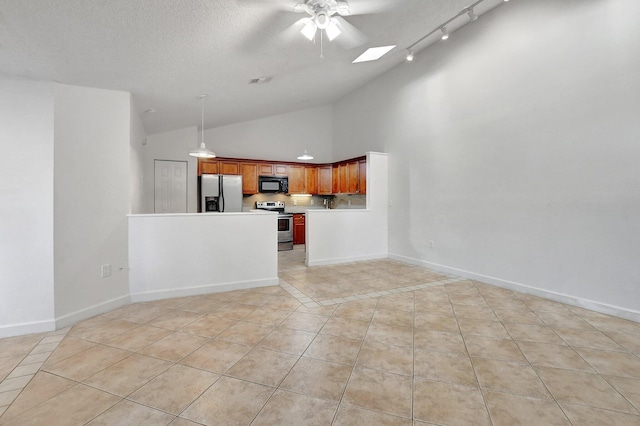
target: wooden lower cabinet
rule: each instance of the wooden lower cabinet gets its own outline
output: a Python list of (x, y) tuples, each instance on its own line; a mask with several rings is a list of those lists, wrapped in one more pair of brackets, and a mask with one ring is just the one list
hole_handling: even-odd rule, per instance
[(293, 214), (293, 241), (294, 245), (297, 244), (305, 244), (305, 214)]
[(244, 163), (240, 163), (240, 173), (242, 176), (242, 184), (243, 194), (249, 195), (258, 193), (258, 164), (254, 163)]

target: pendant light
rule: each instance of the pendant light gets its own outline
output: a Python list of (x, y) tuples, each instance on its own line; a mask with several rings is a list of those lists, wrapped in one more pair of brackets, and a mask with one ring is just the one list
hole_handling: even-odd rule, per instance
[(212, 158), (216, 157), (215, 153), (211, 150), (207, 149), (204, 141), (204, 98), (208, 96), (205, 94), (203, 94), (198, 97), (201, 99), (201, 142), (199, 148), (190, 152), (189, 151), (189, 155), (194, 157), (201, 158)]
[(314, 157), (306, 152), (308, 151), (306, 150), (304, 150), (304, 154), (301, 155), (297, 157), (297, 159), (302, 160), (312, 160)]

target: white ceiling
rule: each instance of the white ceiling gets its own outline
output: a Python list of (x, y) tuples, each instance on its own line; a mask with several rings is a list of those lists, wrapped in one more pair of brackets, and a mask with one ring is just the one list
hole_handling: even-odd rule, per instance
[[(284, 11), (274, 6), (288, 1), (266, 0), (0, 0), (0, 73), (68, 84), (131, 92), (148, 134), (153, 134), (200, 124), (200, 93), (210, 94), (205, 103), (205, 129), (330, 103), (402, 62), (408, 46), (470, 4), (473, 0), (351, 0), (352, 6), (375, 3), (388, 7), (381, 13), (351, 16), (346, 19), (367, 37), (366, 43), (355, 47), (338, 43), (342, 36), (332, 43), (324, 42), (324, 59), (320, 59), (320, 46), (307, 40), (292, 27), (303, 15)], [(350, 63), (369, 46), (396, 44), (397, 48), (377, 62), (354, 64)], [(249, 85), (251, 79), (265, 76), (274, 77), (269, 84)], [(157, 113), (143, 113), (149, 109), (156, 109)]]

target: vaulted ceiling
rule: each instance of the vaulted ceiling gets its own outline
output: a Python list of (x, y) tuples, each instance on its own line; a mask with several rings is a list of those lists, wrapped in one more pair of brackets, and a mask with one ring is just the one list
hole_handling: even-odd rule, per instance
[[(207, 93), (205, 129), (330, 103), (403, 62), (407, 47), (471, 4), (473, 0), (351, 0), (355, 12), (362, 3), (375, 4), (382, 12), (350, 16), (345, 18), (367, 38), (359, 45), (346, 32), (330, 44), (325, 37), (322, 48), (325, 57), (320, 59), (320, 42), (310, 42), (299, 33), (301, 15), (283, 10), (282, 5), (293, 7), (294, 0), (0, 0), (0, 74), (85, 86), (131, 92), (148, 135), (200, 124), (200, 94)], [(379, 61), (356, 64), (351, 62), (368, 47), (393, 44), (398, 46)], [(273, 77), (268, 84), (249, 84), (253, 78)], [(480, 13), (502, 0), (488, 0), (478, 8)], [(426, 39), (417, 50), (430, 44)], [(144, 113), (152, 108), (156, 113)]]

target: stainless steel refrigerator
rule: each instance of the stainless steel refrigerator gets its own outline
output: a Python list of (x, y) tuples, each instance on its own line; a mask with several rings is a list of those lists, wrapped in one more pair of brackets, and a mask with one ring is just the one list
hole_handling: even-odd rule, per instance
[(200, 212), (242, 212), (242, 176), (234, 175), (202, 174), (200, 184), (201, 207)]

